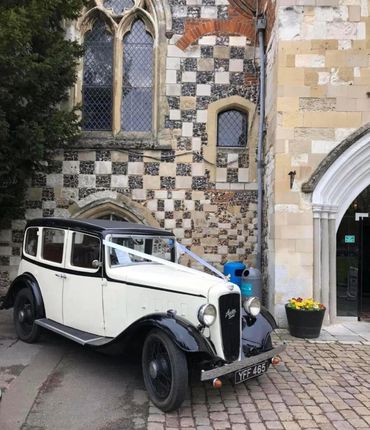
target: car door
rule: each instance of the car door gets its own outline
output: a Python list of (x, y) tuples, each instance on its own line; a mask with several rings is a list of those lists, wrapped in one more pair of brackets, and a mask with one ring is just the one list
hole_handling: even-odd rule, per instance
[(41, 240), (40, 265), (37, 266), (33, 273), (37, 280), (42, 294), (45, 310), (45, 317), (57, 322), (63, 323), (62, 299), (63, 295), (63, 283), (66, 276), (64, 268), (64, 264), (66, 244), (66, 231), (62, 229), (52, 228), (41, 228)]
[(104, 324), (102, 294), (103, 280), (101, 267), (96, 267), (97, 263), (101, 261), (101, 240), (96, 236), (79, 232), (70, 231), (68, 234), (68, 242), (65, 267), (66, 269), (66, 276), (64, 280), (63, 303), (63, 315), (64, 325), (83, 331), (99, 335), (104, 336)]

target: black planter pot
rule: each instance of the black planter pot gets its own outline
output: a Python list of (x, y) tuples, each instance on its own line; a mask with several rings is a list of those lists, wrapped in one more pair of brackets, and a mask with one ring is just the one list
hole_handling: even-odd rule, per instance
[(290, 308), (285, 306), (289, 329), (291, 335), (300, 338), (308, 338), (310, 339), (319, 337), (324, 316), (326, 309), (313, 311), (302, 310), (298, 310)]

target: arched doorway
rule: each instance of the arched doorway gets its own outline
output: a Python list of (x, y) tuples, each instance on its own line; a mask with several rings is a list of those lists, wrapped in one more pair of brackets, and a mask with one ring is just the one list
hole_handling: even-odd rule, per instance
[(360, 193), (348, 208), (342, 219), (337, 232), (337, 257), (336, 262), (337, 284), (337, 316), (343, 316), (355, 317), (368, 320), (370, 319), (370, 218), (370, 185), (365, 190)]
[(335, 323), (339, 317), (346, 317), (337, 313), (337, 232), (344, 216), (354, 200), (370, 185), (370, 124), (367, 124), (339, 144), (320, 164), (307, 183), (303, 184), (301, 191), (312, 194), (314, 263), (313, 268), (313, 294), (314, 298), (324, 303), (328, 309), (326, 322)]
[(125, 221), (135, 223), (139, 223), (154, 227), (160, 227), (159, 223), (148, 209), (144, 205), (134, 201), (129, 197), (115, 191), (100, 191), (90, 195), (84, 199), (77, 201), (68, 208), (71, 218), (98, 219), (107, 219)]

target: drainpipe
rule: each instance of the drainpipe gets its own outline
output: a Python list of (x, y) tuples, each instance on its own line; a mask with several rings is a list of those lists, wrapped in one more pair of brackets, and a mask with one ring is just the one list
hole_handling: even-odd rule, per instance
[(256, 263), (258, 271), (262, 271), (262, 239), (263, 217), (263, 186), (264, 166), (264, 162), (263, 158), (264, 154), (263, 147), (263, 142), (265, 130), (265, 60), (264, 37), (266, 26), (266, 19), (264, 15), (257, 18), (257, 30), (259, 47), (260, 69), (260, 91), (259, 104), (260, 110), (257, 149), (257, 183), (258, 187), (257, 206), (257, 259)]

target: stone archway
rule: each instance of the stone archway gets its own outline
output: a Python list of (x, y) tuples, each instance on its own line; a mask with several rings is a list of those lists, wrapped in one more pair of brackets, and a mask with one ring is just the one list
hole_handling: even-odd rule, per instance
[(90, 195), (87, 197), (74, 203), (69, 209), (70, 215), (73, 218), (98, 218), (110, 214), (114, 214), (118, 217), (125, 219), (130, 222), (143, 224), (154, 227), (159, 227), (159, 223), (148, 209), (141, 204), (135, 202), (130, 198), (122, 194), (115, 191), (102, 191)]
[(337, 319), (336, 288), (336, 232), (347, 209), (352, 202), (370, 183), (370, 124), (367, 124), (352, 134), (335, 148), (320, 164), (308, 182), (302, 185), (302, 192), (312, 193), (314, 261), (313, 284), (313, 293), (314, 299), (328, 304), (327, 322), (334, 323)]

